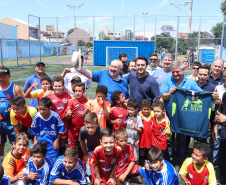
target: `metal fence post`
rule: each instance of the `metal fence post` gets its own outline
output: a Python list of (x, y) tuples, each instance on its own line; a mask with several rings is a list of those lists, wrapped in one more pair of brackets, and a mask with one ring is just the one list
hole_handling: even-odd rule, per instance
[[(93, 42), (95, 39), (95, 15), (93, 18)], [(98, 32), (98, 34), (99, 34), (99, 33)]]
[(16, 44), (16, 63), (17, 61), (16, 65), (18, 68), (18, 50), (17, 39), (15, 40)]
[(155, 48), (153, 49), (156, 49), (156, 30), (157, 20), (157, 16), (155, 16), (155, 35), (154, 40), (155, 38), (154, 42), (155, 40)]
[(28, 13), (28, 42), (29, 56), (29, 65), (31, 65), (30, 54), (30, 37), (29, 24), (29, 17), (30, 15)]
[[(201, 31), (201, 17), (200, 15), (200, 19), (199, 30), (198, 41), (198, 45), (197, 56), (197, 60), (199, 63), (199, 51), (200, 39), (201, 33), (200, 35)], [(200, 60), (200, 62), (201, 62), (201, 61)]]
[(115, 37), (115, 16), (113, 16), (113, 40), (115, 40), (114, 35)]
[(3, 66), (3, 62), (2, 53), (2, 39), (0, 39), (0, 50), (1, 62), (1, 66)]
[(39, 30), (38, 29), (39, 33), (38, 37), (39, 35), (39, 53), (40, 57), (39, 58), (41, 62), (41, 44), (40, 31), (40, 17), (38, 17), (39, 23), (39, 28), (38, 26)]
[(136, 16), (134, 16), (134, 25), (133, 38), (134, 42), (136, 40), (135, 33), (135, 24), (136, 20), (135, 22)]
[(57, 65), (58, 63), (58, 17), (56, 17), (56, 29), (57, 43)]
[(177, 27), (176, 40), (175, 54), (175, 60), (177, 60), (178, 46), (178, 38), (179, 24), (179, 15), (177, 18)]
[(74, 15), (74, 51), (76, 51), (76, 17)]
[(220, 59), (222, 59), (223, 49), (224, 33), (225, 24), (225, 20), (226, 16), (224, 16), (223, 19), (223, 24), (222, 31), (221, 44), (220, 55)]

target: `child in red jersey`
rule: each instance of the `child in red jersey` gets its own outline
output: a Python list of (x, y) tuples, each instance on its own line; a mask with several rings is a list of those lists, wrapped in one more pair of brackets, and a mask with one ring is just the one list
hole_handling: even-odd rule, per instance
[(151, 110), (151, 101), (147, 99), (143, 99), (141, 103), (141, 111), (139, 114), (142, 119), (143, 125), (143, 130), (140, 136), (140, 142), (139, 159), (139, 164), (143, 167), (146, 159), (146, 157), (153, 142), (152, 131), (152, 125), (153, 125), (152, 121), (152, 117), (154, 116), (152, 111)]
[(92, 184), (99, 185), (119, 185), (122, 183), (117, 183), (119, 182), (115, 180), (114, 174), (119, 163), (121, 159), (121, 157), (122, 151), (120, 147), (115, 145), (115, 138), (114, 133), (111, 129), (107, 128), (105, 128), (101, 133), (101, 139), (100, 141), (101, 145), (95, 148), (94, 152), (91, 156), (90, 163), (91, 172), (92, 176)]
[[(63, 77), (59, 76), (55, 76), (53, 79), (53, 88), (54, 92), (48, 97), (51, 99), (52, 103), (51, 110), (52, 110), (58, 113), (58, 114), (63, 121), (66, 128), (68, 128), (68, 123), (66, 118), (65, 117), (66, 111), (68, 104), (68, 103), (71, 98), (71, 97), (68, 92), (64, 92), (64, 81)], [(60, 143), (60, 151), (59, 153), (60, 155), (64, 153), (65, 147), (65, 143), (67, 140), (67, 129), (66, 132), (65, 132), (61, 134)]]
[[(14, 130), (16, 134), (20, 133), (21, 132), (25, 132), (29, 137), (31, 140), (31, 136), (29, 128), (31, 127), (31, 124), (35, 114), (37, 113), (37, 109), (34, 107), (26, 105), (25, 99), (23, 97), (15, 96), (12, 100), (11, 110), (10, 115), (11, 124), (14, 126)], [(19, 123), (20, 121), (20, 125)]]
[(84, 120), (82, 116), (82, 112), (83, 114), (85, 107), (86, 102), (87, 104), (87, 99), (83, 96), (86, 90), (85, 89), (85, 84), (80, 82), (77, 82), (75, 85), (75, 97), (69, 101), (66, 114), (65, 113), (65, 117), (68, 121), (68, 145), (69, 147), (74, 146), (76, 146), (78, 142), (79, 133), (82, 126), (83, 127), (84, 125)]
[(127, 112), (127, 110), (125, 106), (126, 101), (124, 96), (122, 92), (123, 91), (117, 90), (111, 94), (111, 99), (114, 104), (116, 104), (116, 106), (111, 109), (110, 116), (110, 123), (113, 124), (113, 131), (115, 131), (119, 128), (126, 128)]
[(217, 184), (213, 165), (208, 160), (209, 155), (210, 157), (211, 151), (211, 150), (208, 144), (202, 143), (195, 145), (191, 158), (187, 158), (184, 162), (179, 172), (181, 178), (185, 183), (187, 185), (215, 185)]
[(94, 112), (96, 113), (98, 117), (98, 121), (101, 127), (106, 128), (106, 119), (108, 119), (110, 115), (111, 104), (110, 102), (106, 100), (107, 96), (108, 89), (107, 87), (103, 85), (99, 85), (96, 89), (96, 98), (94, 99), (89, 99), (87, 103), (86, 102), (86, 107), (84, 111), (82, 117), (83, 115), (83, 119), (87, 113), (90, 112)]
[(115, 174), (118, 183), (123, 183), (126, 179), (126, 181), (130, 179), (139, 175), (139, 171), (138, 170), (142, 167), (138, 165), (135, 165), (135, 161), (136, 159), (134, 154), (133, 149), (128, 143), (128, 134), (125, 128), (118, 128), (115, 133), (116, 141), (117, 145), (121, 147), (122, 149), (122, 156), (118, 166), (117, 166)]
[(42, 89), (39, 89), (32, 91), (33, 89), (38, 87), (38, 83), (35, 81), (27, 90), (24, 95), (25, 98), (34, 99), (34, 98), (38, 98), (38, 103), (39, 101), (42, 97), (46, 97), (50, 95), (50, 94), (54, 91), (50, 90), (51, 84), (51, 78), (48, 76), (42, 76), (40, 80)]
[(153, 104), (153, 111), (154, 113), (152, 130), (153, 136), (153, 141), (152, 145), (157, 148), (161, 149), (164, 155), (165, 155), (166, 150), (168, 145), (168, 139), (171, 137), (170, 126), (166, 120), (165, 119), (165, 107), (163, 102), (161, 101), (156, 100)]

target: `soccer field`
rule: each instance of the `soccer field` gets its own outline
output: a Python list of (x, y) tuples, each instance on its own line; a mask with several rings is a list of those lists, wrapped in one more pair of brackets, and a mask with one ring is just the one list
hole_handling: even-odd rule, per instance
[[(10, 81), (11, 81), (20, 87), (23, 93), (23, 89), (26, 79), (35, 73), (35, 69), (34, 71), (35, 66), (33, 65), (31, 66), (27, 66), (16, 68), (12, 68), (10, 69), (11, 73), (11, 76)], [(57, 76), (55, 75), (60, 75), (65, 68), (69, 68), (73, 67), (71, 65), (53, 64), (46, 64), (46, 74), (47, 74), (52, 77)], [(89, 98), (93, 98), (95, 96), (95, 92), (97, 85), (97, 83), (93, 82), (91, 88), (87, 90), (87, 95)], [(104, 66), (84, 66), (84, 68), (92, 70), (108, 69)], [(5, 155), (12, 149), (12, 145), (7, 142), (5, 146)], [(133, 179), (133, 183), (129, 183), (132, 184), (141, 184), (141, 180), (140, 177), (138, 178)], [(194, 143), (191, 143), (189, 147), (189, 155), (191, 154)], [(185, 71), (185, 75), (187, 75), (191, 74), (191, 69), (186, 69)], [(30, 99), (26, 99), (27, 105)], [(180, 183), (183, 184), (185, 184), (181, 181), (180, 179)]]

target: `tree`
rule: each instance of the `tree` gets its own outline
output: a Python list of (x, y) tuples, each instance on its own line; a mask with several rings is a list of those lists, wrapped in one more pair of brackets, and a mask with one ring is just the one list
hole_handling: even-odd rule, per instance
[(68, 30), (67, 35), (67, 36), (74, 32), (74, 28), (72, 28)]
[(221, 10), (224, 16), (225, 14), (226, 16), (226, 0), (223, 0), (225, 1), (221, 3)]
[(103, 40), (110, 40), (110, 37), (109, 36), (105, 36), (104, 35)]
[(78, 40), (77, 45), (78, 46), (85, 46), (85, 42), (82, 40)]
[(93, 43), (92, 42), (88, 42), (84, 45), (88, 48), (93, 47)]
[(216, 45), (220, 45), (221, 44), (221, 40), (220, 39), (218, 39), (222, 37), (222, 33), (223, 23), (217, 23), (216, 26), (212, 27), (211, 31), (215, 37), (215, 38), (219, 38), (217, 39), (215, 39), (214, 42)]
[[(155, 42), (157, 50), (161, 50), (159, 49), (164, 48), (168, 50), (168, 51), (173, 53), (174, 52), (173, 45), (175, 49), (175, 41), (169, 34), (161, 33), (161, 35), (156, 35), (157, 39), (156, 37), (156, 44)], [(153, 40), (154, 40), (154, 36), (150, 39)], [(167, 38), (164, 37), (169, 37)], [(161, 38), (162, 37), (164, 38)]]
[(183, 38), (178, 38), (178, 53), (182, 55), (185, 55), (187, 51), (189, 48), (189, 46), (187, 40)]

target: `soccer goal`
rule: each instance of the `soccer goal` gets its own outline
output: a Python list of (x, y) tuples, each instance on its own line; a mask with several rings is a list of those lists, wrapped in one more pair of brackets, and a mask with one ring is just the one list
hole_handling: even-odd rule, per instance
[(106, 47), (106, 66), (110, 66), (110, 65), (113, 60), (117, 60), (119, 59), (119, 55), (122, 53), (123, 53), (127, 54), (128, 60), (128, 61), (133, 60), (135, 60), (138, 55), (138, 47)]

